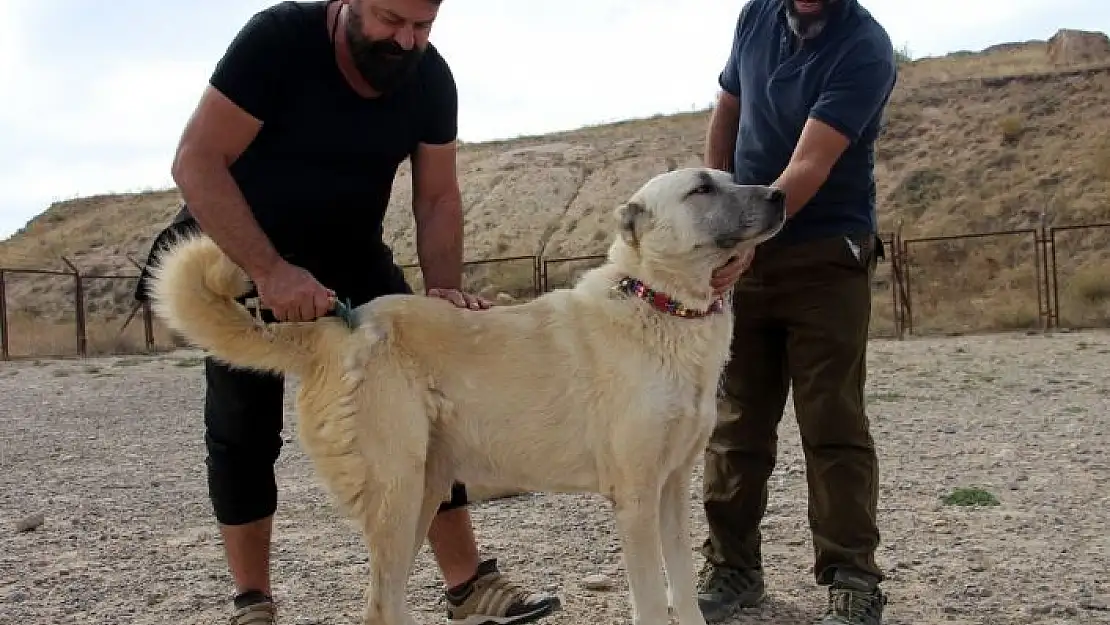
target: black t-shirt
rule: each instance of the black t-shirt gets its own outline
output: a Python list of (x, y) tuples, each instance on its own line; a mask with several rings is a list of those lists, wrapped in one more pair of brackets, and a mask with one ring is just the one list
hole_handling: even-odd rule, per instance
[(316, 273), (335, 274), (340, 266), (359, 261), (358, 272), (375, 273), (385, 266), (374, 261), (392, 262), (391, 252), (382, 239), (382, 224), (399, 164), (412, 154), (419, 143), (444, 144), (457, 138), (457, 91), (449, 66), (430, 43), (411, 80), (395, 92), (376, 98), (363, 98), (354, 92), (338, 69), (326, 1), (285, 1), (256, 13), (237, 34), (218, 63), (210, 80), (210, 84), (263, 123), (260, 133), (230, 169), (256, 219), (284, 257)]

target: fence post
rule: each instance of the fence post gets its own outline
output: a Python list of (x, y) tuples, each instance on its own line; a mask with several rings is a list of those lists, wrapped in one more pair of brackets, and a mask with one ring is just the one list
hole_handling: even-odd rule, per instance
[(904, 282), (903, 302), (905, 317), (906, 332), (912, 336), (914, 332), (914, 327), (912, 297), (911, 268), (911, 258), (907, 241), (901, 238), (900, 242), (901, 250), (900, 255), (902, 262)]
[[(152, 312), (148, 301), (143, 301), (141, 305), (143, 311), (144, 333), (144, 337), (148, 353), (154, 352), (155, 348), (155, 343), (153, 329), (153, 321)], [(142, 279), (143, 266), (132, 258), (130, 254), (126, 254), (126, 258), (139, 270), (139, 280)]]
[(1055, 227), (1050, 227), (1048, 234), (1049, 240), (1048, 240), (1050, 259), (1052, 311), (1054, 327), (1060, 328), (1060, 311), (1057, 260), (1056, 243), (1056, 235), (1057, 231)]
[(1043, 239), (1043, 212), (1042, 215), (1042, 223), (1033, 229), (1035, 282), (1038, 310), (1038, 321), (1041, 331), (1045, 332), (1049, 326), (1049, 314), (1046, 303), (1046, 298), (1048, 293), (1047, 282), (1047, 272), (1041, 270), (1045, 259)]
[(891, 286), (890, 284), (891, 291), (892, 315), (896, 337), (900, 340), (904, 339), (903, 321), (899, 295), (900, 273), (901, 270), (899, 256), (899, 238), (900, 226), (891, 236), (890, 241)]
[(533, 255), (533, 287), (534, 297), (538, 297), (541, 295), (542, 291), (541, 259), (541, 255)]
[(77, 344), (78, 352), (81, 357), (87, 357), (87, 337), (85, 317), (83, 286), (82, 277), (79, 270), (67, 257), (63, 256), (61, 258), (66, 265), (72, 270), (75, 282), (75, 315), (77, 338)]
[(6, 271), (0, 268), (0, 359), (7, 361), (10, 360), (9, 329), (7, 315), (6, 284)]

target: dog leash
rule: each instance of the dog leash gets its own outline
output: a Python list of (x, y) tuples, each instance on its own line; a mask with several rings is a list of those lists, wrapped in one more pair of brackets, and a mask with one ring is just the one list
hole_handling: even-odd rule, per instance
[(358, 326), (358, 321), (350, 302), (348, 297), (345, 302), (337, 299), (333, 311), (337, 317), (341, 318), (350, 329), (354, 329)]

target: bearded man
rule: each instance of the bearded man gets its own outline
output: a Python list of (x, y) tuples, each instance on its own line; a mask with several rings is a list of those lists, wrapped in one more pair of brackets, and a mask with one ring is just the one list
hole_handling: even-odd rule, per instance
[(767, 483), (776, 463), (776, 433), (791, 386), (805, 456), (816, 583), (828, 586), (828, 606), (820, 622), (879, 625), (886, 600), (878, 585), (884, 578), (874, 559), (879, 540), (876, 518), (878, 477), (876, 453), (864, 404), (865, 367), (874, 261), (882, 255), (875, 217), (874, 145), (884, 110), (896, 80), (895, 54), (887, 33), (856, 0), (749, 0), (741, 9), (727, 63), (719, 77), (720, 93), (707, 130), (705, 164), (732, 172), (737, 183), (773, 185), (785, 191), (788, 219), (781, 233), (757, 249), (734, 289), (735, 325), (732, 356), (722, 383), (732, 411), (722, 417), (706, 450), (704, 505), (710, 532), (702, 547), (706, 560), (699, 600), (707, 621), (720, 621), (741, 607), (756, 605), (765, 595), (759, 528), (768, 503)]
[[(155, 243), (147, 264), (156, 263), (161, 241), (191, 229), (204, 231), (249, 275), (269, 321), (307, 321), (332, 313), (337, 298), (356, 306), (385, 294), (411, 292), (382, 237), (383, 221), (399, 163), (411, 158), (417, 251), (428, 295), (442, 297), (461, 307), (486, 308), (488, 302), (462, 292), (462, 208), (456, 169), (457, 92), (449, 66), (428, 40), (440, 0), (331, 0), (281, 3), (256, 13), (241, 29), (219, 61), (180, 140), (171, 170), (185, 201), (183, 209)], [(204, 421), (209, 493), (236, 589), (232, 624), (271, 625), (275, 614), (269, 572), (271, 527), (277, 499), (274, 465), (282, 445), (283, 378), (230, 368), (209, 358), (205, 363)], [(427, 538), (445, 580), (448, 619), (465, 625), (510, 624), (533, 620), (559, 608), (558, 598), (528, 591), (500, 574), (493, 558), (480, 561), (468, 514), (465, 486), (457, 485), (432, 524)], [(135, 295), (145, 300), (147, 270)]]

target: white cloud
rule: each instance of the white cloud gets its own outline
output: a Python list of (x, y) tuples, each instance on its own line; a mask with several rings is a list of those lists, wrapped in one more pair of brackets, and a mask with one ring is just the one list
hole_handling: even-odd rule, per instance
[[(6, 237), (54, 200), (88, 194), (170, 185), (168, 169), (176, 140), (216, 60), (249, 14), (268, 5), (270, 0), (192, 0), (188, 3), (107, 3), (91, 0), (45, 3), (34, 0), (0, 0), (0, 82), (6, 89), (0, 107), (0, 237)], [(453, 0), (444, 3), (432, 37), (452, 65), (460, 91), (460, 135), (470, 141), (537, 133), (706, 105), (712, 100), (717, 74), (727, 55), (736, 16), (744, 0), (671, 0), (576, 0), (524, 2), (517, 0)], [(886, 26), (896, 46), (907, 45), (913, 55), (936, 55), (959, 49), (976, 49), (1004, 41), (1049, 37), (1059, 26), (1110, 31), (1110, 15), (1104, 0), (1009, 0), (1005, 2), (866, 0), (862, 3)]]

